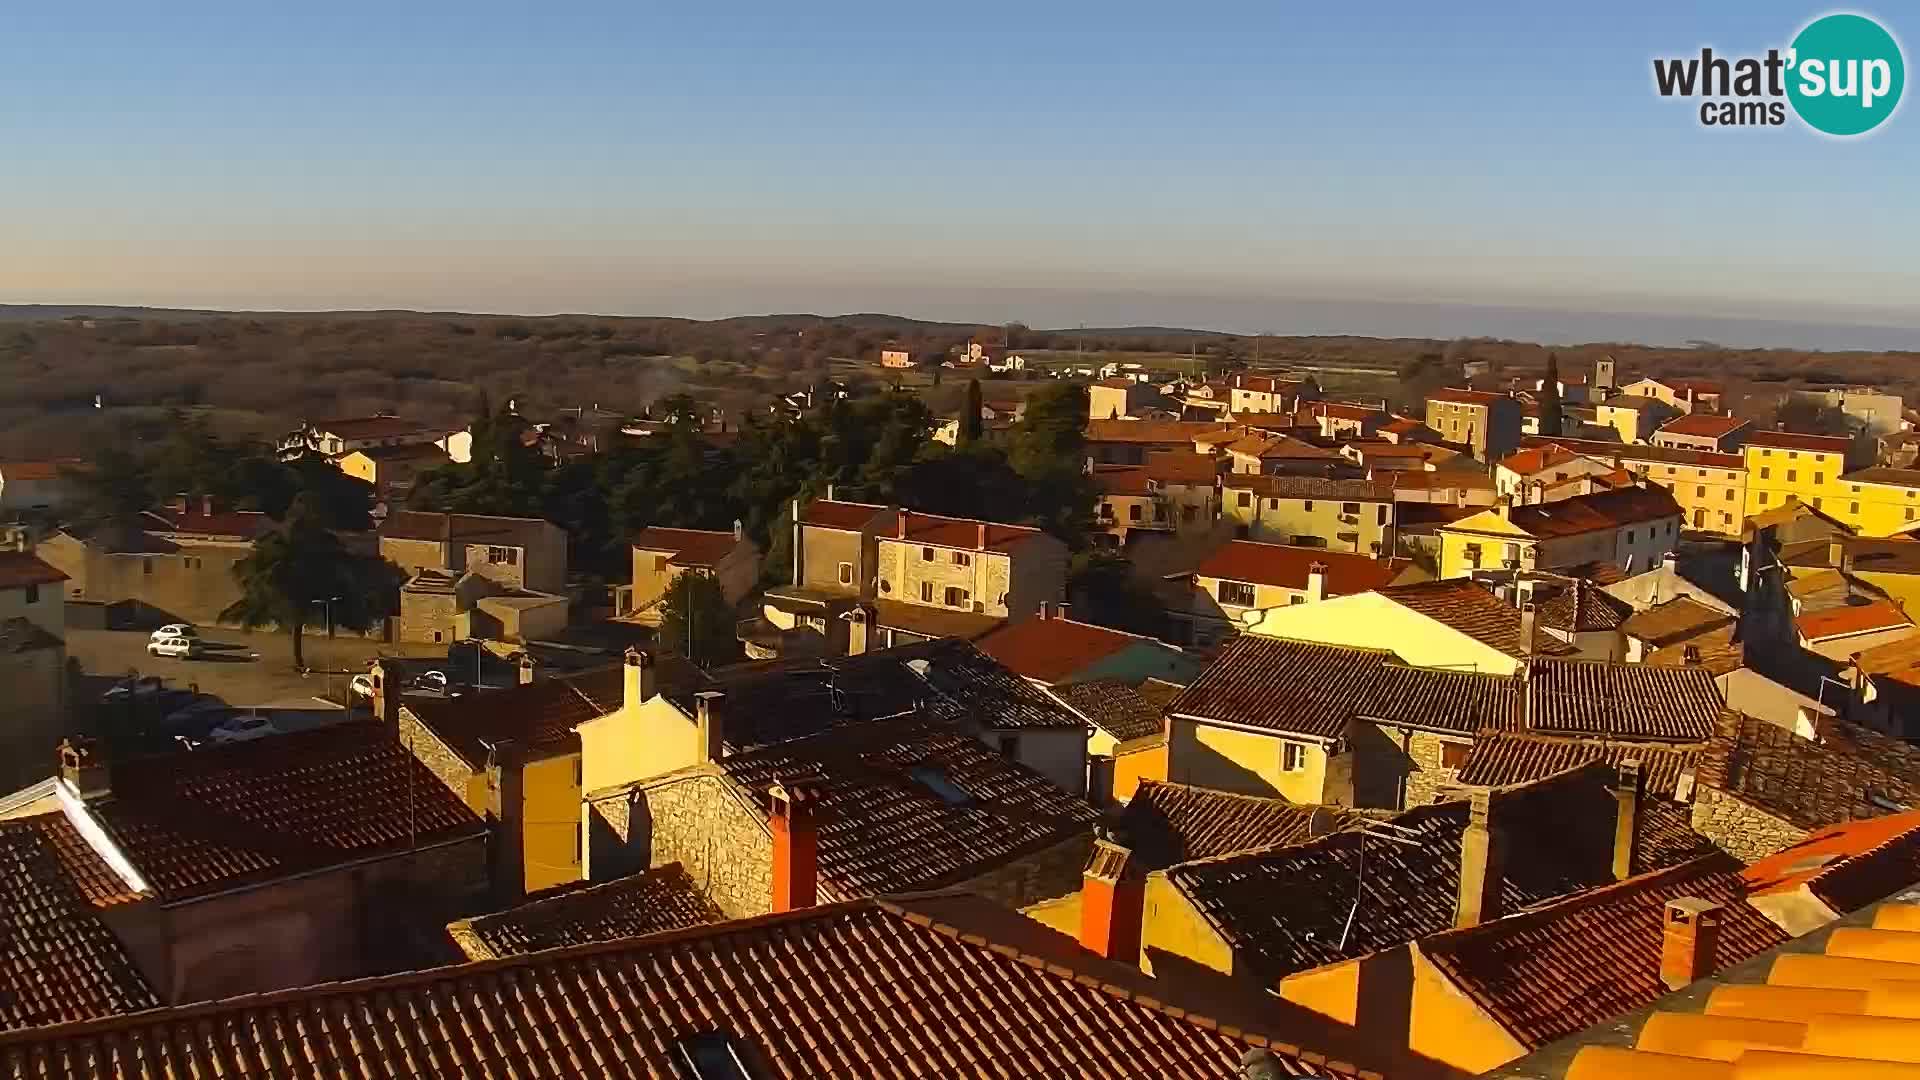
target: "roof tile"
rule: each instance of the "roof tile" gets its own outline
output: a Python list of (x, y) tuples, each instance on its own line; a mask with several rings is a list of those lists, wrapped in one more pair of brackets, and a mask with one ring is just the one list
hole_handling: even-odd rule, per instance
[(569, 885), (532, 898), (517, 907), (451, 924), (447, 930), (471, 957), (477, 959), (507, 956), (722, 922), (722, 914), (698, 888), (680, 864), (672, 863), (602, 883)]
[(1341, 807), (1294, 804), (1284, 799), (1243, 795), (1182, 784), (1145, 780), (1120, 815), (1121, 836), (1146, 870), (1158, 870), (1189, 861), (1307, 841), (1330, 833), (1358, 829), (1370, 821), (1391, 817), (1390, 813)]

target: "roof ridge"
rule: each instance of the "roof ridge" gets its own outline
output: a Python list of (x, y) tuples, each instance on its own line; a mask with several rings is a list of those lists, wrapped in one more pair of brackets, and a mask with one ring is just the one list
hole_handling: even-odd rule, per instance
[(1538, 921), (1567, 911), (1605, 902), (1618, 894), (1634, 889), (1651, 887), (1673, 878), (1687, 877), (1697, 873), (1703, 876), (1717, 864), (1717, 873), (1731, 875), (1737, 882), (1742, 868), (1740, 861), (1724, 851), (1717, 849), (1693, 859), (1602, 885), (1576, 891), (1473, 926), (1450, 928), (1410, 942), (1424, 952), (1437, 942), (1444, 946), (1453, 942), (1520, 926), (1527, 921)]
[(1325, 808), (1335, 804), (1298, 803), (1281, 796), (1261, 796), (1179, 782), (1142, 778), (1135, 793), (1147, 788), (1166, 789), (1204, 793), (1218, 798), (1264, 803), (1276, 803), (1286, 806), (1307, 809)]
[[(1241, 859), (1266, 856), (1289, 850), (1323, 847), (1352, 835), (1354, 831), (1336, 831), (1299, 841), (1275, 843), (1193, 859), (1167, 866), (1160, 872), (1171, 875), (1175, 872)], [(1401, 824), (1410, 818), (1420, 823), (1457, 813), (1467, 806), (1466, 800), (1450, 800), (1411, 808), (1381, 820), (1391, 824)]]

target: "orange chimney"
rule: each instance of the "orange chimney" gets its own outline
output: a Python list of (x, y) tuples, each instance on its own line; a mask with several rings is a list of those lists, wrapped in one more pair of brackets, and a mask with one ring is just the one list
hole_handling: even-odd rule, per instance
[(896, 512), (895, 516), (896, 524), (896, 539), (905, 539), (907, 535), (909, 511), (903, 509)]
[(1661, 979), (1669, 989), (1677, 990), (1708, 975), (1714, 970), (1719, 930), (1723, 914), (1723, 908), (1714, 902), (1694, 897), (1681, 897), (1666, 903), (1661, 960)]
[(980, 521), (977, 525), (977, 549), (983, 551), (988, 549), (988, 524)]
[(1145, 878), (1129, 849), (1104, 838), (1098, 838), (1082, 879), (1080, 940), (1082, 946), (1108, 959), (1130, 964), (1138, 964), (1144, 907)]
[(770, 790), (772, 844), (772, 911), (776, 913), (813, 907), (817, 901), (817, 834), (814, 809), (818, 794), (798, 785), (790, 789), (776, 783)]

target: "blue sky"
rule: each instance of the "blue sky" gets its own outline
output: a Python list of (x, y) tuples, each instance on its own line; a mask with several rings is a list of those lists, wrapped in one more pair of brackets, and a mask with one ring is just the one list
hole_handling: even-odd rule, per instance
[(1920, 120), (1909, 108), (1869, 139), (1837, 143), (1800, 129), (1702, 130), (1691, 105), (1653, 95), (1651, 57), (1779, 46), (1822, 8), (1772, 3), (1617, 4), (1543, 13), (1537, 4), (650, 4), (334, 3), (287, 15), (270, 4), (91, 4), (82, 0), (0, 20), (1, 300), (297, 308), (375, 307), (716, 315), (769, 310), (894, 310), (956, 319), (1217, 324), (1236, 330), (1417, 332), (1440, 311), (1515, 309), (1920, 327), (1920, 200), (1913, 199)]

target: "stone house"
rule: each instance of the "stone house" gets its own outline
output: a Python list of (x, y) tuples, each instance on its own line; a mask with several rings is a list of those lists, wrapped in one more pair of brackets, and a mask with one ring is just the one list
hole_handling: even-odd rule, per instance
[(221, 613), (242, 595), (233, 567), (251, 553), (255, 539), (276, 526), (263, 512), (226, 510), (212, 496), (191, 502), (184, 495), (125, 524), (89, 530), (70, 528), (51, 533), (36, 549), (37, 555), (67, 575), (67, 600), (119, 607), (135, 625), (155, 625), (166, 622), (219, 623)]
[(624, 592), (616, 590), (616, 615), (657, 626), (662, 616), (661, 603), (675, 578), (687, 571), (716, 579), (729, 605), (738, 605), (759, 580), (761, 553), (736, 524), (734, 530), (701, 530), (648, 527), (632, 538), (630, 545), (632, 563), (631, 584)]
[(1508, 395), (1461, 388), (1448, 388), (1429, 394), (1426, 403), (1425, 425), (1450, 443), (1471, 447), (1475, 457), (1484, 462), (1497, 461), (1520, 445), (1522, 434), (1521, 402)]
[(565, 594), (568, 564), (567, 534), (560, 527), (542, 519), (497, 516), (399, 511), (390, 514), (379, 529), (379, 553), (411, 577), (424, 568), (456, 577), (470, 571), (512, 589), (559, 595)]

